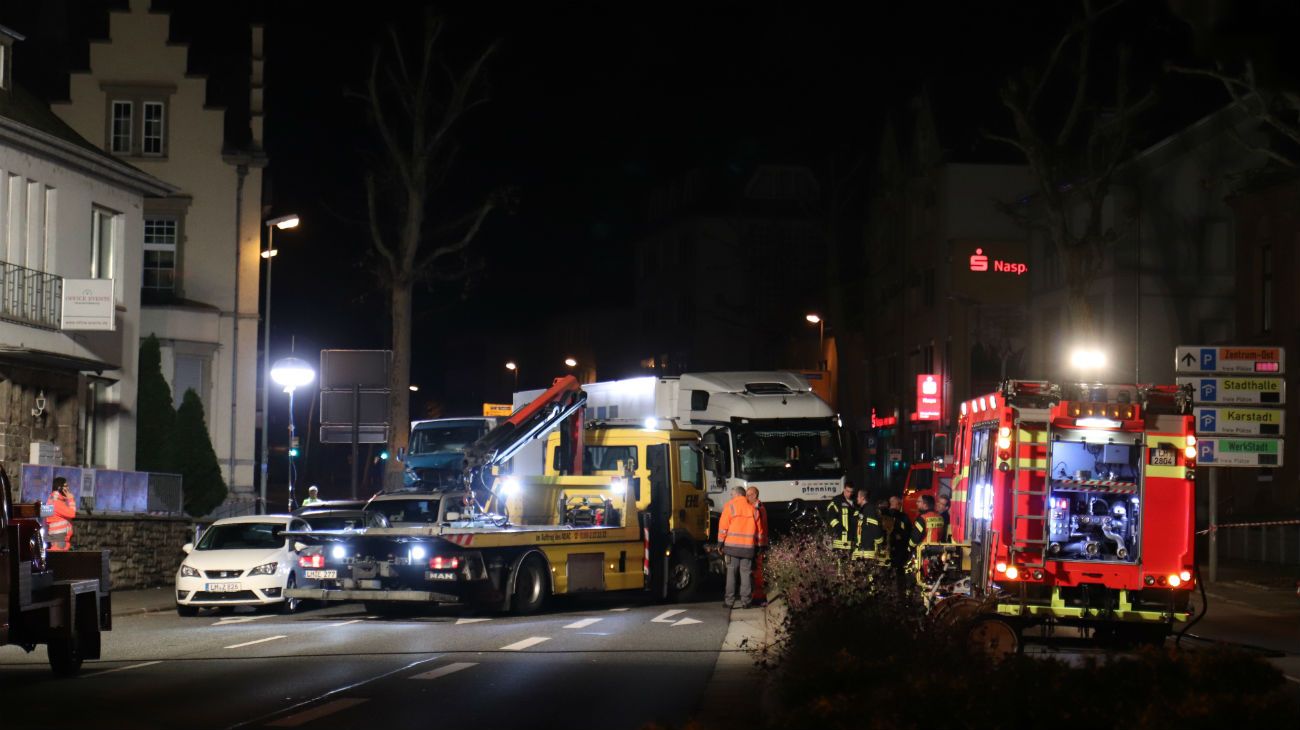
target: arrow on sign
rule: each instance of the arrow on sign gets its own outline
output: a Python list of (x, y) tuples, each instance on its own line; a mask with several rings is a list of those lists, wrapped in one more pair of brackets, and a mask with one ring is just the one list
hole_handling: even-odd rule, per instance
[(1189, 352), (1182, 357), (1182, 362), (1185, 366), (1190, 367), (1194, 365), (1197, 361), (1195, 357)]

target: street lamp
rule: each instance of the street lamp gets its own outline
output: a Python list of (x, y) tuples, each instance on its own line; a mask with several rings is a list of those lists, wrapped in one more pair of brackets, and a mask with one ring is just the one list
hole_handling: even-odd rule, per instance
[(564, 360), (564, 364), (570, 368), (576, 367), (578, 363), (575, 358), (569, 357)]
[(270, 371), (271, 377), (289, 396), (289, 446), (287, 459), (288, 471), (288, 510), (294, 509), (294, 493), (295, 471), (294, 459), (297, 448), (297, 439), (295, 431), (294, 406), (294, 393), (297, 388), (310, 384), (314, 380), (315, 372), (307, 362), (294, 357), (287, 357), (277, 361)]
[(818, 358), (817, 367), (821, 370), (822, 362), (822, 356), (824, 349), (824, 319), (819, 315), (815, 313), (809, 313), (805, 318), (809, 323), (818, 325), (819, 329), (819, 337)]
[(1107, 363), (1107, 355), (1102, 351), (1095, 348), (1080, 347), (1071, 352), (1070, 363), (1073, 368), (1081, 373), (1091, 373), (1103, 370)]
[(297, 227), (301, 221), (295, 213), (267, 220), (265, 224), (267, 228), (267, 246), (260, 254), (266, 261), (266, 283), (264, 301), (262, 364), (263, 378), (263, 387), (261, 403), (263, 418), (261, 438), (260, 489), (260, 512), (266, 513), (268, 466), (269, 385), (271, 377), (271, 370), (269, 358), (269, 339), (271, 319), (272, 269), (273, 261), (278, 252), (273, 243), (273, 234), (276, 229), (285, 230)]
[(408, 386), (410, 392), (418, 392), (419, 390), (419, 386), (415, 384), (412, 384)]
[(518, 392), (518, 383), (519, 369), (517, 363), (510, 361), (505, 364), (506, 369), (512, 372), (514, 379), (514, 390)]

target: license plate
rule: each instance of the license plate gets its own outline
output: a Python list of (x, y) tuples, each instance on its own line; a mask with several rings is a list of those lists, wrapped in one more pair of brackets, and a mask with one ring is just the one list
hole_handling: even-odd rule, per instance
[(241, 584), (237, 582), (227, 582), (225, 583), (209, 583), (205, 586), (207, 592), (219, 593), (236, 592), (241, 589)]
[(429, 580), (442, 581), (456, 581), (456, 576), (455, 572), (434, 572), (430, 571), (425, 574)]
[(306, 578), (311, 579), (337, 579), (337, 570), (333, 569), (328, 570), (309, 570), (305, 571)]
[(1157, 466), (1172, 466), (1176, 465), (1176, 452), (1168, 449), (1152, 449), (1150, 464)]

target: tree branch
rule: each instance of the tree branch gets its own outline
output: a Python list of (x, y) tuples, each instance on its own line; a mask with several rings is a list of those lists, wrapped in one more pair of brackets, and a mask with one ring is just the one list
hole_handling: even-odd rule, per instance
[(379, 226), (379, 216), (377, 202), (377, 193), (375, 180), (373, 174), (366, 174), (365, 179), (366, 197), (371, 237), (374, 246), (388, 264), (390, 271), (395, 271), (397, 267), (393, 252), (386, 242)]
[(429, 271), (433, 268), (439, 259), (463, 251), (476, 236), (488, 214), (499, 205), (498, 195), (494, 193), (485, 200), (476, 211), (467, 216), (469, 226), (457, 241), (437, 247), (420, 259), (415, 267), (417, 274), (421, 276), (427, 276)]

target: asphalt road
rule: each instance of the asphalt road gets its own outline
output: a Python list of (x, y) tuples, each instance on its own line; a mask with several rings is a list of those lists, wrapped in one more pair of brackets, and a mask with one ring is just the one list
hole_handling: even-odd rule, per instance
[(0, 726), (7, 728), (186, 728), (277, 727), (328, 728), (640, 728), (649, 722), (682, 725), (701, 700), (727, 629), (729, 613), (716, 601), (674, 605), (653, 604), (641, 599), (614, 596), (556, 602), (549, 612), (529, 617), (474, 615), (448, 609), (410, 617), (374, 617), (353, 605), (326, 607), (287, 617), (241, 611), (182, 619), (171, 612), (119, 617), (104, 638), (103, 660), (84, 664), (80, 677), (60, 681), (50, 675), (42, 648), (29, 655), (14, 647), (0, 647)]

